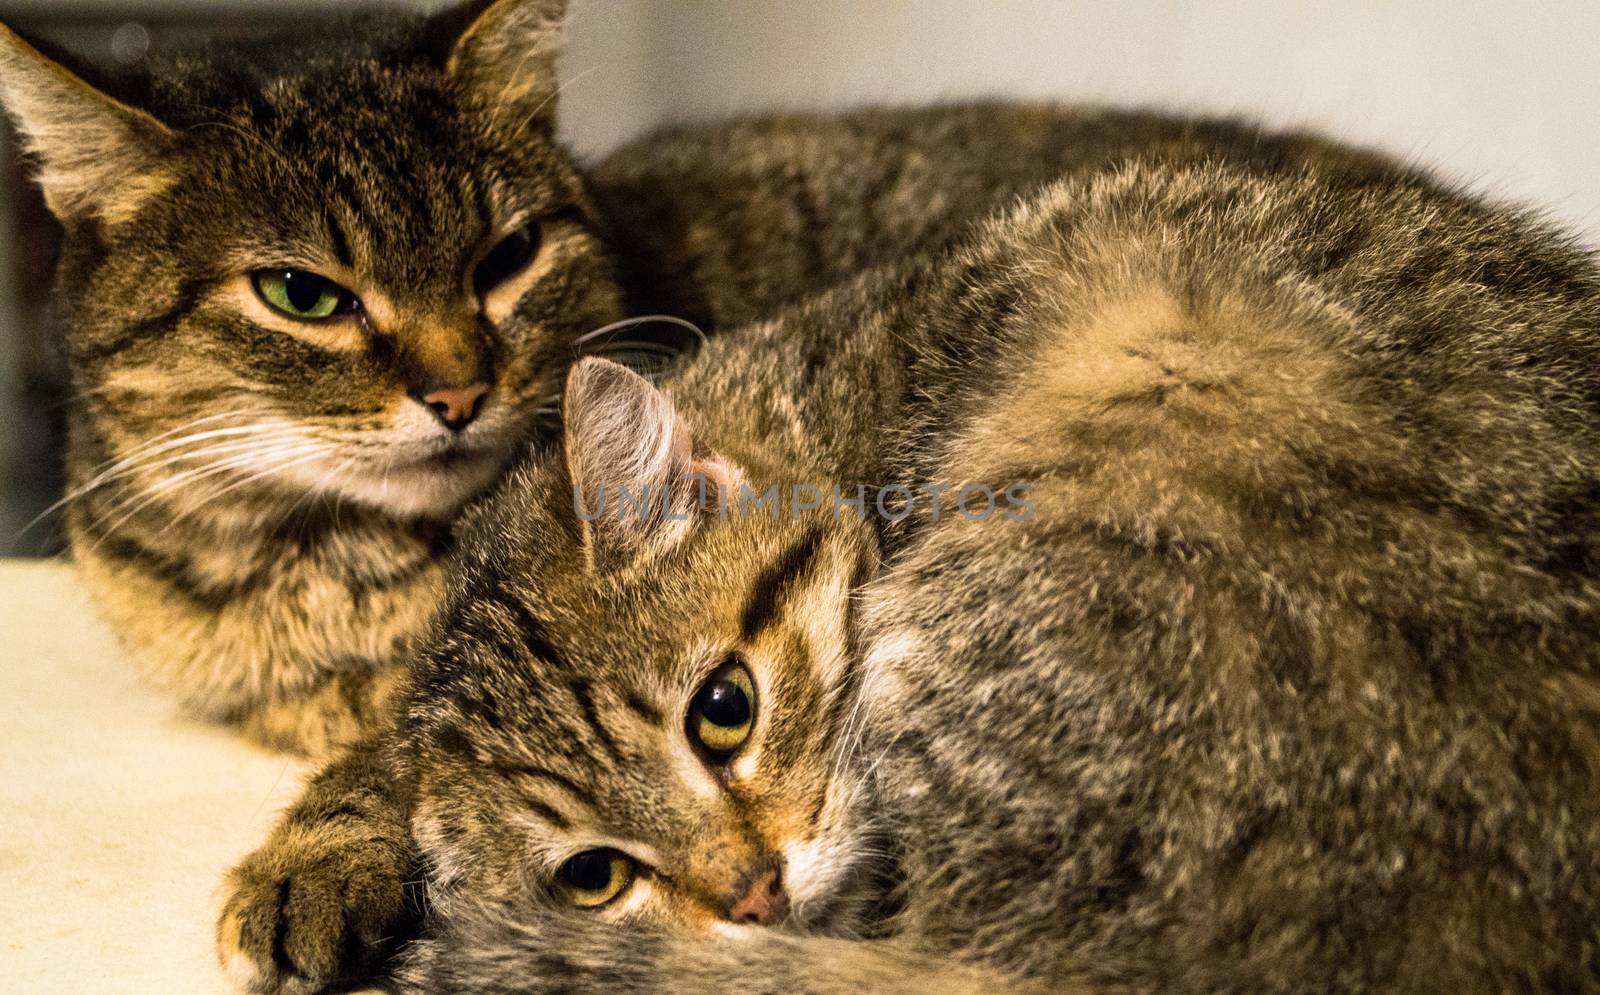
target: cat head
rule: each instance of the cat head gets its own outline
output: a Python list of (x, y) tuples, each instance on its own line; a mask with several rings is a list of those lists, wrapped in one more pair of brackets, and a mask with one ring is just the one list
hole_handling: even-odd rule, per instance
[[(57, 294), (81, 412), (78, 431), (99, 442), (93, 456), (145, 489), (208, 499), (222, 483), (342, 497), (403, 514), (444, 514), (499, 473), (541, 405), (549, 404), (576, 337), (619, 316), (618, 292), (598, 242), (579, 175), (554, 139), (555, 76), (564, 0), (472, 0), (431, 20), (372, 14), (247, 47), (172, 55), (125, 79), (71, 69), (0, 26), (0, 96), (37, 168), (38, 182), (65, 231)], [(180, 472), (194, 479), (186, 488), (170, 486)]]
[[(845, 929), (858, 921), (883, 890), (868, 812), (870, 789), (848, 745), (856, 700), (852, 595), (876, 565), (874, 548), (860, 524), (826, 510), (740, 513), (733, 506), (748, 473), (709, 447), (664, 393), (615, 363), (585, 359), (570, 374), (564, 401), (565, 464), (522, 467), (468, 520), (461, 568), (434, 646), (424, 656), (406, 714), (409, 761), (418, 788), (413, 827), (447, 896), (584, 908), (602, 918), (698, 931), (754, 923)], [(625, 489), (649, 511), (615, 499)]]

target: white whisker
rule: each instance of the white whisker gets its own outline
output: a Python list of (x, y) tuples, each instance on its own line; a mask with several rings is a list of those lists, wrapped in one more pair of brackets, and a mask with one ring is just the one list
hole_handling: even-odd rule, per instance
[[(326, 448), (318, 443), (302, 443), (298, 445), (283, 444), (275, 449), (259, 450), (234, 456), (165, 478), (154, 486), (137, 490), (126, 500), (102, 514), (85, 530), (101, 534), (90, 548), (95, 550), (106, 537), (114, 534), (128, 521), (172, 491), (198, 481), (239, 470), (260, 466), (267, 459), (278, 460), (248, 480), (253, 480), (325, 455)], [(101, 528), (107, 518), (125, 509), (129, 509), (109, 527)], [(218, 495), (212, 494), (203, 502), (197, 502), (194, 508), (213, 499)]]
[[(209, 504), (226, 494), (280, 472), (322, 459), (326, 455), (320, 446), (315, 451), (260, 470), (208, 495), (205, 504)], [(198, 510), (199, 504), (177, 515), (174, 520), (180, 519)]]
[(292, 428), (265, 423), (267, 431), (258, 426), (245, 426), (201, 432), (162, 442), (163, 438), (205, 422), (233, 415), (221, 415), (197, 420), (153, 438), (123, 456), (102, 462), (93, 477), (70, 491), (41, 512), (17, 533), (19, 537), (65, 506), (112, 482), (137, 473), (208, 454), (211, 450), (203, 449), (161, 462), (151, 462), (152, 457), (214, 438), (258, 433), (256, 438), (239, 444), (243, 446), (253, 446), (298, 434)]
[(163, 440), (190, 430), (199, 425), (230, 417), (236, 417), (249, 413), (244, 411), (236, 411), (196, 419), (158, 434), (142, 442), (127, 453), (109, 458), (91, 470), (91, 473), (99, 472), (122, 461), (135, 458)]

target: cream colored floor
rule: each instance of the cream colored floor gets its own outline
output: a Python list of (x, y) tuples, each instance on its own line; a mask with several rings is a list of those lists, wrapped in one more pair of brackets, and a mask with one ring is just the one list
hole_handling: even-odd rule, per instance
[(222, 872), (261, 840), (278, 811), (292, 799), (303, 772), (300, 764), (246, 745), (226, 732), (182, 719), (169, 702), (140, 684), (62, 563), (0, 560), (0, 990), (9, 993), (206, 993), (228, 991), (212, 957), (211, 934)]

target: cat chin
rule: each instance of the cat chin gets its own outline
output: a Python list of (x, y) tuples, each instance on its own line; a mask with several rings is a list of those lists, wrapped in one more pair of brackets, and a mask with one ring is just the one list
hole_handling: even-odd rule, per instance
[(342, 474), (332, 488), (340, 497), (404, 518), (447, 518), (453, 516), (463, 504), (484, 491), (498, 478), (507, 459), (498, 453), (484, 453), (456, 459), (446, 466), (423, 464), (387, 468), (380, 472)]

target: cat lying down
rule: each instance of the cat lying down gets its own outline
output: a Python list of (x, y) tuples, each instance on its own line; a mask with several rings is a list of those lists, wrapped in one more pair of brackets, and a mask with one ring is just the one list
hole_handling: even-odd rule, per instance
[[(1560, 231), (1414, 175), (1144, 163), (1053, 186), (945, 252), (878, 273), (712, 341), (684, 374), (661, 388), (603, 359), (579, 362), (566, 381), (562, 448), (525, 463), (467, 517), (442, 614), (416, 661), (396, 723), (321, 773), (272, 839), (233, 874), (220, 929), (223, 958), (251, 991), (302, 991), (361, 975), (400, 947), (398, 984), (411, 991), (1487, 992), (1600, 990), (1600, 560), (1596, 556), (1600, 437), (1600, 269)], [(928, 495), (1022, 487), (1030, 514), (940, 512)], [(854, 502), (863, 485), (906, 488), (907, 503)], [(423, 882), (430, 915), (410, 915), (408, 881)], [(821, 507), (796, 507), (797, 483), (830, 495)]]

